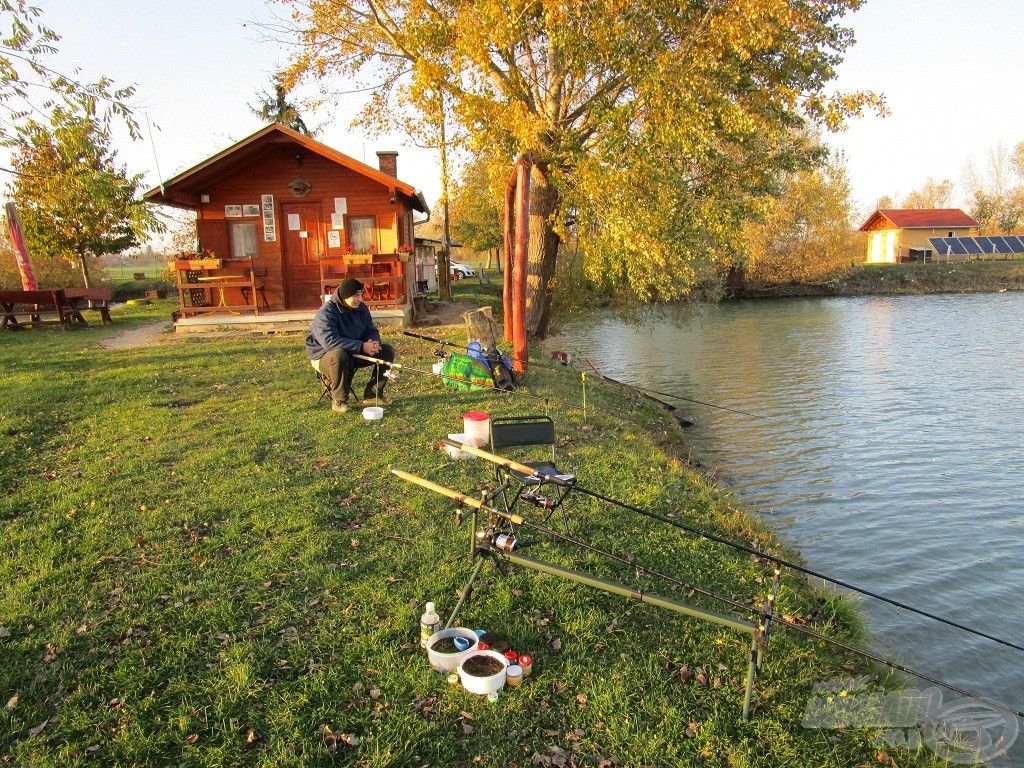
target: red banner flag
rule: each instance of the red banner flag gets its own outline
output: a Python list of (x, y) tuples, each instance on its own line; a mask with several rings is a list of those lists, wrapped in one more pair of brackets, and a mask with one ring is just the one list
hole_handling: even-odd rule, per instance
[(14, 204), (9, 201), (6, 206), (7, 225), (10, 239), (21, 278), (23, 290), (37, 290), (37, 283), (33, 272), (29, 255), (22, 233)]

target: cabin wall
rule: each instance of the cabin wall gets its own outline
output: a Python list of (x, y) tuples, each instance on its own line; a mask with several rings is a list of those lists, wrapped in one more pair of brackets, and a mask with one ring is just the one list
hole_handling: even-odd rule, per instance
[[(290, 203), (312, 204), (319, 210), (321, 221), (319, 231), (309, 233), (310, 243), (318, 252), (312, 257), (345, 255), (348, 242), (348, 218), (368, 216), (375, 218), (376, 253), (394, 254), (401, 243), (412, 243), (412, 212), (406, 200), (384, 185), (293, 144), (271, 146), (262, 155), (223, 174), (201, 191), (210, 200), (199, 205), (197, 228), (202, 248), (212, 250), (230, 270), (231, 244), (228, 236), (232, 222), (251, 221), (255, 223), (257, 252), (253, 265), (267, 268), (266, 291), (271, 308), (286, 308), (286, 282), (290, 276), (286, 271), (283, 248), (288, 223), (281, 210)], [(332, 224), (336, 198), (345, 198), (347, 208), (336, 247), (329, 244), (328, 232), (335, 228)], [(266, 241), (262, 211), (262, 195), (273, 195), (275, 239)], [(236, 217), (226, 215), (225, 206), (259, 206), (261, 215)], [(312, 186), (305, 195), (294, 195), (288, 186), (300, 178)]]

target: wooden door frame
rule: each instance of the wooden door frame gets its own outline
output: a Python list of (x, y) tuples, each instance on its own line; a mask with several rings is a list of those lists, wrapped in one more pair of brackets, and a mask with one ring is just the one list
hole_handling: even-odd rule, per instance
[[(290, 306), (290, 281), (287, 266), (286, 240), (287, 236), (287, 216), (285, 210), (287, 206), (297, 206), (312, 205), (317, 208), (321, 226), (320, 240), (323, 244), (324, 252), (326, 254), (326, 231), (324, 227), (325, 222), (322, 198), (312, 199), (301, 198), (287, 201), (280, 201), (280, 213), (281, 231), (282, 235), (280, 252), (281, 264), (283, 301), (286, 310), (302, 309)], [(316, 260), (319, 261), (319, 255)]]

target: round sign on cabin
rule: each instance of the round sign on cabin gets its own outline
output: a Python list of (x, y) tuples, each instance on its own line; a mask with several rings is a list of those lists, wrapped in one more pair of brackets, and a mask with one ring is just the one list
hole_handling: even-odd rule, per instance
[(288, 187), (292, 195), (296, 197), (302, 197), (308, 194), (312, 190), (313, 186), (310, 182), (300, 178), (298, 178), (289, 183)]

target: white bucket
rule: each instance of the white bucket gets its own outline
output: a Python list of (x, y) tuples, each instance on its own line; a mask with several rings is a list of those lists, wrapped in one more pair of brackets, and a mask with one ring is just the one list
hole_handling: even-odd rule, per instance
[(489, 414), (485, 412), (476, 411), (464, 412), (464, 431), (466, 438), (466, 442), (476, 447), (480, 448), (486, 445), (489, 441)]
[(372, 406), (368, 407), (365, 407), (362, 412), (363, 417), (367, 420), (379, 420), (383, 418), (384, 412), (383, 408), (376, 406)]
[[(506, 681), (508, 661), (503, 655), (492, 650), (470, 651), (457, 667), (460, 681), (465, 689), (472, 693), (484, 695), (496, 692), (504, 686)], [(469, 674), (464, 669), (465, 665), (471, 658), (480, 656), (493, 658), (501, 662), (501, 669), (496, 673), (485, 677), (481, 677)]]
[[(478, 638), (473, 630), (460, 627), (439, 630), (428, 640), (427, 647), (428, 659), (432, 667), (436, 670), (444, 672), (451, 672), (457, 669), (463, 660), (473, 653), (477, 652)], [(434, 650), (434, 646), (440, 639), (462, 637), (471, 643), (465, 651), (457, 651), (453, 653), (440, 653)]]
[(432, 365), (432, 371), (434, 375), (440, 375), (442, 371), (443, 363), (441, 362), (437, 362)]

